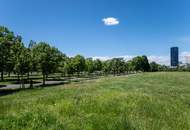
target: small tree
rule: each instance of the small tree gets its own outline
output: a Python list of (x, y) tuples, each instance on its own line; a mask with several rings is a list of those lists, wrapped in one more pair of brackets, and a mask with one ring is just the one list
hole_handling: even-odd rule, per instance
[(125, 66), (126, 68), (125, 63), (125, 62), (123, 58), (113, 58), (113, 60), (112, 58), (110, 62), (111, 72), (113, 72), (114, 75), (124, 73), (126, 69)]
[(63, 70), (64, 74), (68, 74), (66, 75), (71, 76), (69, 75), (74, 73), (74, 69), (72, 63), (72, 58), (66, 57), (65, 60)]
[(135, 71), (141, 71), (146, 72), (150, 71), (150, 66), (148, 60), (146, 56), (141, 56), (143, 57), (140, 56), (138, 56), (132, 59), (132, 66), (133, 66)]
[(24, 80), (23, 76), (30, 71), (30, 60), (29, 56), (30, 58), (30, 54), (28, 50), (28, 49), (23, 47), (20, 51), (20, 56), (19, 54), (17, 61), (16, 59), (15, 70), (16, 72), (21, 75), (21, 79), (22, 83), (21, 81), (22, 85), (22, 88), (24, 88)]
[(105, 60), (107, 61), (103, 61), (102, 64), (102, 69), (105, 75), (106, 73), (106, 75), (109, 74), (111, 71), (111, 64), (110, 66), (111, 60)]
[(126, 62), (126, 64), (128, 72), (129, 73), (134, 71), (134, 67), (132, 61), (133, 60), (130, 60)]
[(11, 48), (11, 51), (12, 63), (14, 66), (14, 67), (13, 71), (17, 74), (18, 78), (17, 78), (19, 82), (20, 78), (20, 70), (18, 70), (19, 68), (15, 66), (19, 66), (17, 65), (20, 64), (20, 56), (22, 51), (24, 47), (24, 46), (20, 39), (16, 39), (15, 42)]
[(155, 72), (159, 70), (158, 69), (159, 65), (155, 62), (151, 62), (150, 64), (151, 72)]
[(84, 57), (80, 55), (76, 55), (72, 60), (71, 62), (72, 62), (73, 67), (75, 71), (76, 72), (77, 72), (79, 78), (80, 71), (81, 72), (85, 70), (85, 58)]
[(147, 56), (142, 56), (142, 70), (145, 72), (149, 72), (151, 68), (150, 67), (150, 66)]
[(102, 69), (102, 64), (101, 60), (97, 59), (95, 60), (94, 61), (94, 70), (97, 71), (101, 71)]
[(87, 58), (85, 61), (85, 65), (86, 69), (85, 70), (89, 73), (87, 74), (93, 73), (95, 69), (94, 68), (94, 63), (92, 59), (93, 58)]
[(3, 75), (4, 75), (4, 71), (9, 68), (6, 67), (9, 65), (10, 65), (10, 50), (11, 46), (14, 42), (14, 35), (12, 31), (11, 33), (8, 29), (8, 28), (1, 26), (0, 27), (0, 68), (1, 76), (1, 80), (4, 80)]
[(56, 48), (52, 47), (48, 44), (44, 42), (40, 42), (40, 43), (35, 45), (32, 49), (33, 57), (35, 60), (36, 62), (37, 60), (39, 70), (42, 72), (43, 78), (43, 85), (45, 85), (46, 78), (48, 77), (48, 74), (56, 72), (58, 69), (60, 64), (60, 60), (62, 59), (63, 54)]

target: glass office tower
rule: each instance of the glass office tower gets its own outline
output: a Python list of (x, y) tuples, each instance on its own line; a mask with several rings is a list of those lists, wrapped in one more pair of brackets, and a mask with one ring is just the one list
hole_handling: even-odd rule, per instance
[(177, 67), (179, 63), (179, 51), (178, 47), (172, 47), (171, 50), (171, 66), (173, 67)]

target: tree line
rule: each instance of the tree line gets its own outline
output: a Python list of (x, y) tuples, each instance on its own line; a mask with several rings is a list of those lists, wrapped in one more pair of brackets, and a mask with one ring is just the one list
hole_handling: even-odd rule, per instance
[(22, 41), (22, 37), (14, 35), (14, 33), (4, 26), (0, 26), (0, 65), (1, 81), (5, 80), (4, 79), (4, 75), (6, 74), (10, 76), (11, 72), (17, 75), (18, 80), (23, 81), (24, 77), (27, 76), (29, 81), (30, 75), (34, 72), (40, 72), (43, 76), (43, 84), (44, 84), (49, 74), (56, 73), (61, 73), (65, 76), (70, 76), (75, 75), (79, 76), (83, 73), (92, 74), (96, 73), (97, 74), (102, 74), (106, 75), (111, 74), (115, 75), (126, 74), (133, 72), (140, 72), (159, 71), (163, 71), (168, 68), (166, 66), (160, 65), (154, 62), (149, 63), (147, 56), (138, 56), (133, 58), (132, 60), (126, 61), (122, 58), (114, 58), (109, 60), (103, 61), (96, 59), (90, 58), (86, 58), (80, 55), (77, 55), (73, 57), (69, 57), (58, 49), (45, 42), (41, 42), (37, 43), (35, 41), (31, 40), (27, 48)]

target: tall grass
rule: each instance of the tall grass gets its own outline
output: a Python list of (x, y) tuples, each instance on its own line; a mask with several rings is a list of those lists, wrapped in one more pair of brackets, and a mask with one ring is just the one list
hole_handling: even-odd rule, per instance
[(148, 73), (135, 75), (127, 77), (112, 77), (89, 81), (85, 81), (81, 83), (75, 83), (54, 87), (22, 91), (15, 94), (0, 97), (0, 129), (17, 130), (93, 130), (124, 130), (128, 129), (135, 130), (141, 129), (152, 130), (186, 130), (190, 129), (190, 73), (181, 73), (177, 72), (169, 73), (161, 72), (163, 73)]

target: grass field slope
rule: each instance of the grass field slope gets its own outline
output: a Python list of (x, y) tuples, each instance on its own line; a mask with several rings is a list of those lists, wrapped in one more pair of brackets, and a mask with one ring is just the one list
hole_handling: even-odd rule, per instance
[(30, 90), (21, 91), (13, 94), (0, 97), (0, 130), (5, 130), (65, 130), (124, 130), (128, 129), (135, 130), (190, 130), (190, 73), (176, 72), (162, 72), (160, 73), (148, 73), (119, 77), (108, 77), (89, 81), (85, 81), (78, 83), (74, 83), (53, 87), (41, 88)]

